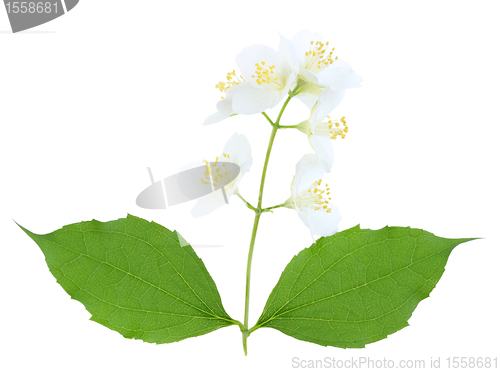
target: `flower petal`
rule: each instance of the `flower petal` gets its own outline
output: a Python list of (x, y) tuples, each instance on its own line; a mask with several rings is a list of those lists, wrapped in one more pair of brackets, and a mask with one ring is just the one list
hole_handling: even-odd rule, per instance
[(316, 117), (319, 119), (325, 118), (327, 116), (339, 105), (343, 98), (345, 94), (345, 90), (334, 90), (327, 88), (318, 96), (318, 104), (316, 110)]
[(226, 119), (232, 115), (232, 103), (229, 99), (225, 99), (220, 101), (219, 101), (216, 106), (218, 112), (215, 113), (207, 117), (204, 122), (203, 125), (211, 125)]
[(295, 200), (296, 194), (308, 188), (313, 182), (317, 181), (322, 178), (324, 174), (324, 170), (320, 163), (318, 158), (316, 154), (305, 154), (299, 161), (296, 166), (296, 170), (294, 180), (293, 180), (291, 189), (292, 193), (292, 196)]
[(324, 209), (317, 210), (310, 208), (306, 208), (297, 211), (299, 216), (302, 221), (310, 230), (311, 234), (323, 236), (330, 236), (334, 234), (339, 231), (338, 225), (341, 220), (341, 216), (339, 211), (337, 207), (331, 204), (328, 205), (328, 206), (332, 212), (328, 213)]
[(324, 42), (324, 39), (318, 33), (314, 33), (308, 30), (302, 30), (295, 35), (292, 40), (293, 46), (295, 47), (300, 63), (304, 60), (306, 51), (309, 51), (311, 45), (310, 42), (312, 41), (314, 42), (319, 41)]
[(216, 105), (218, 112), (207, 117), (202, 125), (210, 125), (221, 121), (229, 117), (234, 114), (232, 107), (232, 99), (235, 93), (240, 89), (244, 88), (247, 83), (244, 82), (230, 88), (226, 91), (226, 95), (224, 99), (220, 100)]
[(251, 154), (251, 150), (249, 142), (247, 138), (242, 134), (234, 133), (232, 137), (228, 140), (224, 148), (223, 152), (230, 155), (229, 161), (234, 163), (240, 166), (240, 173), (242, 174), (248, 172), (252, 164), (253, 160)]
[(315, 90), (319, 92), (327, 85), (321, 81), (320, 77), (316, 74), (306, 69), (302, 68), (301, 68), (299, 72), (299, 75), (303, 77), (303, 79), (307, 81), (310, 85), (314, 85), (311, 87), (307, 87), (306, 91), (313, 93)]
[[(227, 142), (224, 148), (223, 153), (219, 158), (219, 162), (227, 158), (223, 156), (224, 154), (229, 155), (228, 160), (240, 166), (240, 172), (236, 178), (224, 187), (227, 199), (238, 192), (238, 185), (242, 178), (244, 173), (249, 171), (252, 161), (250, 145), (245, 136), (240, 134), (235, 133)], [(219, 189), (209, 194), (198, 199), (198, 200), (191, 212), (194, 217), (201, 217), (214, 211), (226, 203), (221, 190)]]
[(278, 73), (282, 76), (288, 76), (293, 75), (291, 80), (295, 81), (295, 78), (298, 73), (299, 69), (299, 63), (297, 55), (295, 50), (291, 41), (281, 35), (280, 36), (280, 42), (278, 50), (279, 61), (276, 65), (278, 70)]
[(316, 153), (318, 157), (320, 163), (324, 171), (328, 173), (330, 172), (333, 164), (334, 158), (332, 140), (318, 135), (314, 135), (309, 136), (309, 141), (312, 147)]
[(318, 75), (308, 70), (301, 68), (298, 75), (296, 87), (298, 97), (311, 94), (316, 97), (320, 95), (324, 88), (328, 87), (328, 83), (320, 79)]
[(341, 60), (337, 60), (331, 65), (320, 73), (320, 77), (321, 81), (326, 82), (332, 90), (343, 90), (351, 88), (355, 88), (360, 87), (363, 80), (359, 75), (357, 75), (347, 63)]
[(250, 85), (246, 85), (243, 89), (238, 90), (234, 95), (232, 102), (232, 108), (235, 113), (248, 115), (262, 112), (277, 105), (288, 92), (285, 90), (276, 90), (268, 86), (256, 88)]
[(304, 103), (311, 111), (316, 103), (317, 103), (318, 97), (319, 96), (311, 94), (305, 93), (307, 94), (302, 94), (295, 96), (303, 103)]
[(242, 50), (240, 54), (237, 55), (236, 60), (237, 65), (240, 70), (245, 81), (251, 82), (251, 85), (258, 86), (253, 77), (252, 79), (252, 75), (255, 75), (256, 65), (258, 63), (265, 62), (267, 66), (273, 65), (277, 65), (279, 62), (279, 58), (278, 53), (272, 48), (268, 46), (262, 45), (253, 45)]
[(322, 117), (319, 117), (318, 114), (318, 110), (319, 100), (317, 100), (317, 101), (312, 107), (310, 110), (310, 118), (309, 116), (310, 126), (311, 131), (313, 134), (316, 127), (317, 121), (322, 119)]
[[(220, 189), (213, 192), (198, 199), (197, 203), (196, 203), (191, 211), (192, 216), (196, 218), (204, 216), (212, 212), (226, 204), (221, 190)], [(230, 199), (231, 194), (225, 193), (229, 201), (229, 197)]]

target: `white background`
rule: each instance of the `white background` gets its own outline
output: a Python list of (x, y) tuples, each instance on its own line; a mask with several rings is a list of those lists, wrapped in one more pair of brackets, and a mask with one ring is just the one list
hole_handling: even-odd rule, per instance
[[(357, 358), (408, 360), (440, 358), (443, 370), (448, 357), (499, 357), (498, 285), (499, 245), (499, 99), (498, 2), (494, 1), (234, 1), (169, 2), (165, 1), (85, 0), (65, 16), (24, 33), (11, 34), (6, 12), (0, 7), (0, 68), (1, 250), (1, 368), (6, 371), (148, 371), (207, 370), (230, 371), (292, 371), (292, 359)], [(445, 273), (430, 297), (419, 304), (405, 329), (363, 349), (346, 350), (301, 342), (272, 329), (260, 329), (249, 337), (249, 355), (244, 358), (239, 328), (231, 327), (173, 344), (157, 345), (130, 340), (92, 321), (83, 305), (70, 299), (47, 269), (41, 250), (14, 224), (13, 219), (35, 233), (47, 233), (74, 222), (94, 219), (105, 221), (124, 217), (129, 213), (178, 230), (193, 244), (219, 244), (225, 247), (196, 249), (216, 282), (227, 312), (236, 319), (243, 319), (246, 257), (254, 215), (236, 199), (206, 218), (194, 219), (190, 214), (192, 203), (161, 211), (143, 210), (134, 205), (137, 194), (150, 183), (146, 167), (151, 166), (157, 180), (177, 172), (185, 164), (218, 155), (233, 132), (245, 133), (252, 146), (254, 164), (239, 188), (247, 199), (256, 204), (258, 184), (271, 127), (261, 115), (234, 117), (208, 128), (201, 125), (205, 117), (213, 113), (220, 94), (213, 86), (237, 66), (233, 60), (242, 48), (256, 43), (278, 47), (278, 31), (289, 38), (305, 27), (320, 33), (364, 79), (362, 88), (348, 91), (334, 115), (347, 117), (349, 128), (347, 139), (334, 142), (336, 161), (326, 180), (333, 186), (334, 201), (342, 213), (341, 231), (360, 223), (362, 228), (378, 229), (386, 225), (419, 227), (446, 238), (484, 237), (457, 247), (450, 256)], [(280, 274), (292, 256), (311, 243), (308, 231), (292, 210), (279, 210), (261, 217), (253, 264), (250, 324), (254, 324)], [(296, 130), (280, 130), (273, 148), (264, 198), (264, 207), (285, 201), (296, 163), (310, 148), (305, 136)], [(293, 125), (308, 117), (308, 112), (296, 101), (285, 114), (281, 124)]]

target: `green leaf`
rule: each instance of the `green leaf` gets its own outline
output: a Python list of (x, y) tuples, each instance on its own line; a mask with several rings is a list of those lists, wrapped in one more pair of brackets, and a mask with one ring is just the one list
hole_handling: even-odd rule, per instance
[(81, 302), (92, 315), (92, 320), (120, 333), (125, 337), (139, 339), (153, 343), (169, 343), (205, 334), (217, 329), (239, 323), (228, 316), (223, 307), (215, 284), (201, 260), (189, 244), (182, 248), (177, 234), (155, 223), (129, 215), (125, 218), (103, 223), (96, 220), (69, 225), (46, 235), (37, 235), (21, 227), (41, 248), (45, 256), (48, 267), (59, 283), (72, 298)]
[(303, 250), (287, 265), (266, 304), (263, 313), (251, 332), (261, 327), (271, 327), (297, 339), (324, 345), (345, 348), (361, 348), (368, 344), (382, 339), (407, 326), (407, 322), (418, 303), (430, 294), (443, 273), (449, 254), (459, 244), (474, 239), (449, 239), (441, 238), (423, 230), (399, 227), (388, 227), (378, 230), (360, 229), (359, 225), (353, 228), (319, 240), (309, 248)]

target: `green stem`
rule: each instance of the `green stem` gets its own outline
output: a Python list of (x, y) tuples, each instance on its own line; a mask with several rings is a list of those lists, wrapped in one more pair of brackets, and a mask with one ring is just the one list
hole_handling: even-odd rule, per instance
[(266, 118), (270, 124), (274, 127), (274, 123), (265, 112), (262, 112), (262, 113)]
[(256, 208), (254, 207), (247, 201), (238, 193), (237, 196), (245, 203), (248, 208), (254, 211), (256, 211)]
[(272, 148), (277, 131), (279, 128), (279, 123), (282, 115), (286, 107), (293, 96), (294, 95), (289, 95), (283, 105), (275, 123), (270, 120), (267, 114), (263, 113), (266, 118), (272, 123), (273, 127), (269, 141), (265, 160), (262, 174), (257, 208), (255, 208), (255, 215), (247, 263), (246, 281), (245, 304), (244, 326), (243, 337), (243, 347), (246, 356), (247, 354), (247, 339), (249, 335), (248, 327), (249, 313), (250, 289), (251, 268), (254, 246), (260, 217), (263, 211), (262, 208), (262, 202), (265, 180), (270, 156)]
[(297, 129), (299, 125), (284, 126), (280, 125), (279, 128), (281, 129), (285, 129), (290, 128)]
[[(255, 212), (256, 210), (257, 212), (257, 208), (256, 208), (247, 201), (241, 194), (237, 193), (236, 195), (244, 202), (247, 207)], [(273, 209), (274, 209), (286, 206), (285, 205), (285, 203), (284, 203), (270, 207), (262, 209), (261, 208), (261, 213), (268, 212), (269, 212)]]
[(284, 204), (280, 204), (278, 205), (277, 205), (263, 209), (262, 212), (268, 212), (272, 210), (272, 209), (281, 208), (279, 207), (284, 207)]
[(268, 146), (262, 175), (257, 208), (255, 210), (255, 215), (248, 255), (247, 265), (246, 280), (245, 307), (244, 323), (243, 344), (245, 355), (247, 355), (247, 339), (249, 334), (248, 331), (250, 288), (251, 269), (253, 253), (257, 231), (260, 218), (262, 212), (261, 208), (264, 185), (268, 164), (273, 144), (278, 128), (274, 124)]
[(279, 127), (280, 120), (283, 113), (290, 100), (293, 98), (294, 94), (290, 94), (287, 98), (283, 105), (276, 121), (275, 125)]

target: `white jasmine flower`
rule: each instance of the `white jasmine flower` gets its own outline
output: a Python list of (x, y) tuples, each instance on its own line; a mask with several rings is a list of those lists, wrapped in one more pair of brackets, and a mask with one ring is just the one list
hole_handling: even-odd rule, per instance
[[(297, 128), (308, 136), (309, 142), (316, 153), (325, 172), (330, 172), (334, 160), (333, 153), (332, 139), (341, 138), (345, 138), (348, 128), (346, 124), (345, 117), (338, 119), (331, 118), (328, 114), (330, 100), (327, 97), (325, 105), (325, 98), (326, 94), (322, 94), (312, 109), (309, 119), (299, 123)], [(323, 93), (332, 92), (328, 90)]]
[(244, 81), (242, 76), (237, 76), (237, 75), (234, 69), (233, 71), (228, 73), (226, 77), (227, 82), (219, 82), (215, 87), (220, 90), (221, 93), (225, 93), (226, 95), (221, 97), (221, 101), (218, 102), (216, 106), (217, 110), (217, 113), (213, 114), (205, 119), (203, 125), (208, 125), (216, 123), (221, 121), (235, 114), (232, 108), (232, 99), (234, 95), (237, 90), (242, 88), (246, 84)]
[(246, 48), (235, 58), (241, 74), (237, 75), (235, 70), (227, 74), (225, 82), (219, 82), (215, 87), (227, 95), (216, 105), (218, 112), (210, 116), (205, 120), (204, 125), (213, 124), (236, 114), (244, 114), (248, 115), (262, 112), (277, 105), (288, 93), (291, 86), (295, 83), (298, 70), (298, 61), (291, 42), (280, 35), (280, 43), (278, 51), (263, 45), (255, 45)]
[[(205, 160), (206, 167), (205, 178), (200, 180), (203, 183), (212, 183), (213, 186), (224, 185), (223, 187), (228, 201), (232, 195), (238, 194), (238, 185), (244, 174), (249, 171), (252, 164), (252, 159), (250, 145), (248, 141), (244, 135), (235, 133), (228, 141), (224, 147), (222, 154), (215, 160), (214, 164)], [(200, 217), (212, 212), (227, 203), (220, 189), (199, 199), (193, 208), (191, 213), (195, 217)], [(236, 164), (240, 167), (240, 171), (237, 177), (229, 183), (225, 181), (233, 177), (225, 168), (224, 162), (230, 162)]]
[(292, 42), (297, 55), (299, 65), (299, 69), (297, 81), (298, 93), (300, 99), (311, 108), (319, 95), (327, 88), (335, 92), (335, 94), (328, 94), (328, 101), (325, 101), (328, 105), (330, 113), (342, 100), (345, 89), (359, 87), (362, 80), (345, 61), (339, 60), (337, 56), (333, 56), (334, 48), (330, 49), (329, 42), (325, 42), (319, 34), (304, 30), (294, 36)]
[(240, 114), (252, 114), (262, 112), (277, 105), (288, 93), (291, 86), (295, 83), (298, 70), (298, 62), (291, 42), (280, 35), (280, 44), (277, 52), (268, 46), (260, 45), (256, 45), (245, 48), (236, 58), (237, 65), (242, 73), (242, 77), (248, 84), (234, 93), (232, 107), (234, 112)]
[(284, 204), (285, 207), (295, 209), (303, 223), (310, 229), (311, 235), (330, 236), (338, 231), (338, 225), (341, 219), (339, 210), (331, 203), (330, 190), (327, 183), (323, 188), (322, 183), (324, 171), (315, 154), (308, 154), (303, 156), (296, 166), (296, 173), (291, 188), (291, 197)]

